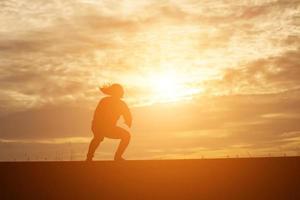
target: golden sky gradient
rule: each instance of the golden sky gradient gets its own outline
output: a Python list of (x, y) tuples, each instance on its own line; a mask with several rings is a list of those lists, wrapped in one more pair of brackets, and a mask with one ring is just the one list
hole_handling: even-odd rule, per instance
[[(2, 0), (0, 6), (0, 159), (24, 159), (24, 150), (35, 159), (41, 159), (40, 155), (53, 159), (55, 154), (67, 154), (71, 148), (76, 160), (85, 156), (88, 141), (91, 136), (90, 126), (93, 110), (101, 96), (98, 87), (104, 83), (117, 82), (123, 84), (126, 90), (126, 100), (133, 111), (134, 123), (132, 131), (133, 139), (128, 151), (128, 158), (197, 158), (201, 157), (265, 155), (300, 154), (300, 2), (295, 0), (242, 0), (238, 1), (156, 0), (88, 0)], [(98, 158), (110, 158), (111, 149), (115, 141), (110, 141), (98, 150)]]

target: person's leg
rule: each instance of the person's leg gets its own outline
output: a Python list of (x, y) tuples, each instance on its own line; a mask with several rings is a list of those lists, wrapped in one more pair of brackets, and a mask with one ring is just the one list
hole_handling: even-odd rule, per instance
[(108, 138), (117, 139), (121, 139), (121, 140), (118, 147), (117, 151), (116, 151), (114, 159), (117, 160), (125, 160), (122, 157), (122, 156), (128, 145), (130, 140), (130, 133), (124, 129), (119, 127), (114, 127), (107, 136)]
[(88, 161), (92, 161), (94, 154), (95, 150), (96, 150), (100, 143), (103, 139), (103, 137), (98, 136), (94, 136), (90, 143), (88, 151), (86, 160)]

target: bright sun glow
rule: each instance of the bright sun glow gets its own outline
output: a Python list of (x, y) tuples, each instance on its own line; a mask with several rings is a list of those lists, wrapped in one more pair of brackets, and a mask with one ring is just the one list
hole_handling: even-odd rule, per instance
[(201, 89), (192, 88), (188, 87), (188, 78), (183, 76), (175, 71), (164, 71), (160, 73), (153, 75), (149, 76), (149, 85), (152, 89), (154, 102), (155, 101), (161, 102), (178, 101), (187, 98), (189, 98), (192, 94), (199, 93)]

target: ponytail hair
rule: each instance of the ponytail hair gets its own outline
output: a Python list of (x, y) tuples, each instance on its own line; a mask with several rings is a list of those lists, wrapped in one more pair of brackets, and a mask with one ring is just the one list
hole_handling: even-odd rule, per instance
[(107, 95), (115, 97), (122, 98), (124, 94), (124, 90), (122, 86), (120, 84), (114, 83), (116, 84), (108, 84), (104, 85), (99, 88), (101, 92)]

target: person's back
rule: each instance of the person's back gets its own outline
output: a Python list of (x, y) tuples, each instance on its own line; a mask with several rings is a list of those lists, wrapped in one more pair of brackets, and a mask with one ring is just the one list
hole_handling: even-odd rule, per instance
[(118, 118), (119, 119), (123, 112), (124, 103), (119, 99), (118, 99), (111, 97), (104, 97), (99, 103), (96, 109), (94, 114), (93, 123), (98, 124), (98, 126), (105, 127), (115, 126), (117, 122)]
[(131, 127), (132, 118), (129, 109), (124, 101), (120, 100), (123, 96), (124, 92), (122, 87), (118, 84), (113, 84), (113, 85), (106, 87), (101, 88), (101, 91), (105, 94), (111, 95), (102, 99), (101, 99), (95, 111), (92, 123), (92, 130), (94, 134), (94, 138), (91, 142), (87, 156), (87, 160), (92, 160), (93, 155), (100, 142), (106, 137), (114, 139), (121, 139), (121, 142), (115, 156), (115, 160), (120, 160), (124, 159), (121, 156), (123, 153), (129, 142), (130, 134), (124, 129), (116, 125), (119, 118), (123, 115), (126, 124)]

